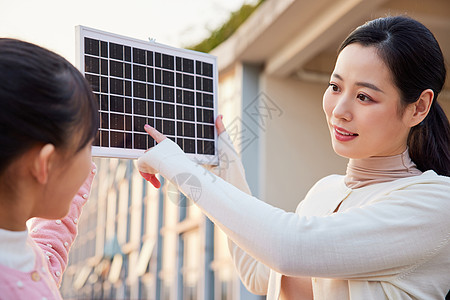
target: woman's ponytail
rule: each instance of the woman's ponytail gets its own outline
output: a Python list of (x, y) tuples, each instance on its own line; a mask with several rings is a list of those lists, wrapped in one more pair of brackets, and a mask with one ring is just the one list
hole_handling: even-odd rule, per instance
[(423, 171), (432, 169), (438, 174), (446, 176), (450, 176), (450, 153), (449, 149), (450, 139), (450, 129), (449, 122), (441, 106), (435, 101), (432, 105), (429, 113), (422, 123), (412, 128), (408, 138), (409, 154), (411, 158), (415, 163), (419, 169)]

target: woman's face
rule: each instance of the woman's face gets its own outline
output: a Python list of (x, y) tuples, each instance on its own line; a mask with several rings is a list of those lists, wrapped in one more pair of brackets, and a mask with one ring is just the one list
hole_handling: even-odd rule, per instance
[(366, 47), (359, 44), (350, 44), (342, 50), (337, 59), (336, 65), (331, 77), (329, 86), (323, 95), (323, 106), (330, 132), (334, 150), (338, 155), (349, 158), (365, 158), (375, 156), (387, 156), (399, 154), (406, 150), (407, 138), (410, 128), (400, 113), (401, 109), (399, 92), (392, 80), (391, 72), (378, 55), (374, 47)]

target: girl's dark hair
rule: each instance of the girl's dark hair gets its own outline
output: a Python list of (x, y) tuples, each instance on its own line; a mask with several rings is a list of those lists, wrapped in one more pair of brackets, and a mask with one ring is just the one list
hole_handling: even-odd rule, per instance
[(339, 48), (339, 53), (347, 46), (353, 43), (357, 43), (366, 46), (372, 46), (376, 48), (379, 55), (391, 71), (394, 83), (400, 92), (403, 107), (417, 101), (424, 90), (432, 89), (434, 93), (434, 99), (427, 117), (418, 125), (412, 128), (409, 134), (407, 143), (409, 148), (410, 157), (421, 171), (432, 170), (441, 175), (450, 176), (450, 155), (449, 151), (450, 137), (450, 127), (448, 119), (438, 102), (437, 98), (443, 87), (446, 76), (446, 70), (443, 55), (439, 45), (433, 34), (420, 22), (405, 16), (397, 16), (376, 19), (368, 22), (354, 30), (344, 41)]
[(0, 175), (4, 172), (8, 165), (34, 145), (51, 143), (57, 148), (71, 149), (75, 153), (82, 149), (95, 137), (98, 126), (98, 120), (97, 103), (88, 83), (80, 72), (64, 58), (50, 51), (33, 44), (13, 39), (0, 38)]

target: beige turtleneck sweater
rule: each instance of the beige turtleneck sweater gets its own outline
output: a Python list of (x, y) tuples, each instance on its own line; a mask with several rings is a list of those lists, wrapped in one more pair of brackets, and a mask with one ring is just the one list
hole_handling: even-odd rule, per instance
[(374, 184), (392, 181), (397, 179), (420, 175), (422, 172), (418, 169), (411, 159), (407, 149), (402, 153), (397, 155), (386, 157), (373, 157), (362, 159), (350, 159), (347, 168), (345, 179), (345, 184), (350, 188), (354, 189)]

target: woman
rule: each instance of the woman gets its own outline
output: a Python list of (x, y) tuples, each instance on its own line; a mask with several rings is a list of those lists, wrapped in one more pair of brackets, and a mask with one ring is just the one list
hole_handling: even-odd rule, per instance
[[(138, 166), (148, 179), (158, 172), (169, 180), (180, 173), (189, 172), (200, 180), (203, 192), (196, 203), (210, 219), (222, 229), (231, 240), (230, 250), (242, 280), (249, 290), (255, 293), (268, 295), (268, 299), (378, 299), (444, 299), (450, 287), (450, 158), (449, 150), (450, 130), (449, 121), (436, 100), (444, 84), (446, 72), (443, 57), (438, 44), (430, 31), (418, 22), (406, 17), (401, 16), (376, 19), (361, 26), (349, 35), (341, 46), (328, 89), (324, 93), (323, 104), (334, 150), (337, 154), (349, 158), (346, 176), (332, 175), (324, 178), (315, 184), (298, 207), (295, 214), (285, 212), (248, 195), (248, 187), (238, 182), (244, 178), (242, 166), (238, 162), (227, 170), (214, 170), (236, 187), (218, 178), (214, 181), (184, 155), (177, 145), (147, 125), (146, 130), (159, 143), (140, 158)], [(218, 118), (219, 150), (238, 157), (223, 144), (231, 143)], [(183, 185), (178, 188), (189, 197), (188, 187)]]

